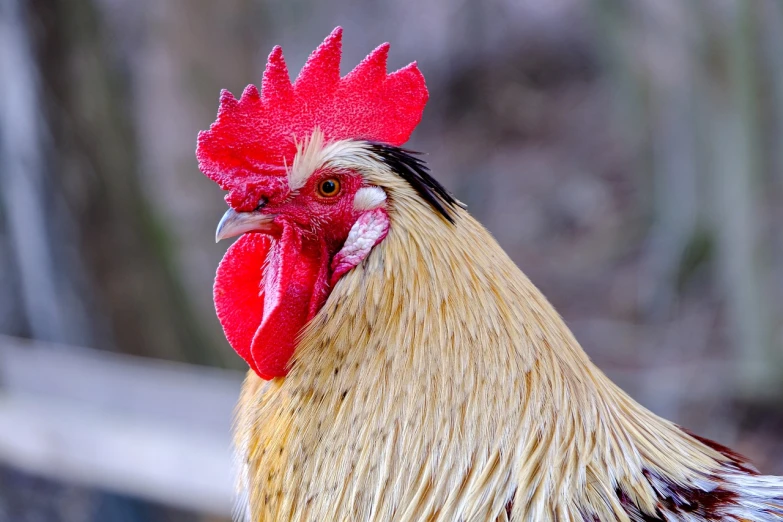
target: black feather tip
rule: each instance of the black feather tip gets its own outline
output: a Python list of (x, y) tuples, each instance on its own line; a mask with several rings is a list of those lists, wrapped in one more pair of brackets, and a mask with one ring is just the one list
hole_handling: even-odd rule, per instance
[(416, 192), (450, 223), (454, 223), (453, 207), (465, 207), (451, 195), (436, 179), (432, 177), (425, 162), (416, 156), (417, 152), (380, 143), (371, 143), (371, 150), (395, 173), (407, 181)]

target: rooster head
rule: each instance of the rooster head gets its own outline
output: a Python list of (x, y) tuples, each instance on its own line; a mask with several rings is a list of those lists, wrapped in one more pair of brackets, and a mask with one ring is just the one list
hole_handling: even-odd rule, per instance
[(218, 225), (216, 240), (242, 235), (228, 250), (218, 269), (214, 287), (215, 308), (229, 343), (260, 377), (268, 379), (285, 375), (301, 329), (317, 313), (340, 278), (367, 256), (374, 246), (383, 240), (389, 230), (389, 188), (383, 186), (384, 175), (400, 176), (448, 219), (444, 205), (454, 202), (438, 183), (430, 178), (423, 163), (399, 146), (405, 143), (420, 120), (428, 95), (423, 77), (415, 62), (389, 75), (385, 70), (389, 44), (379, 46), (345, 77), (339, 76), (342, 31), (338, 26), (311, 55), (293, 85), (279, 46), (271, 52), (263, 77), (261, 92), (253, 84), (247, 87), (238, 101), (229, 91), (222, 91), (217, 120), (198, 136), (197, 156), (201, 170), (224, 190), (229, 208)]

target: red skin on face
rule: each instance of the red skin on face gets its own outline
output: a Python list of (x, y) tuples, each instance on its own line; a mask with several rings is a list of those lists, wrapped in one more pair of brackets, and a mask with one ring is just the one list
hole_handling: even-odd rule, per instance
[[(217, 313), (230, 344), (262, 378), (267, 379), (286, 375), (287, 365), (295, 348), (297, 335), (308, 321), (318, 312), (328, 296), (331, 287), (346, 270), (343, 265), (337, 275), (331, 269), (332, 260), (344, 244), (350, 230), (361, 214), (353, 208), (354, 197), (362, 182), (361, 176), (353, 174), (334, 174), (327, 172), (318, 172), (312, 175), (304, 187), (281, 202), (264, 205), (264, 212), (275, 215), (276, 230), (274, 234), (249, 233), (240, 238), (227, 252), (218, 269), (214, 289), (214, 296)], [(327, 178), (340, 182), (340, 193), (329, 198), (319, 194), (318, 187)]]

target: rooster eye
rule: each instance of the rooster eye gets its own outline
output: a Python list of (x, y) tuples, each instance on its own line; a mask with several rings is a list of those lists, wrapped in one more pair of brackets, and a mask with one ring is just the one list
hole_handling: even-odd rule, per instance
[(330, 178), (324, 180), (319, 183), (318, 188), (318, 192), (321, 196), (326, 197), (333, 197), (337, 195), (340, 191), (340, 182), (336, 179)]

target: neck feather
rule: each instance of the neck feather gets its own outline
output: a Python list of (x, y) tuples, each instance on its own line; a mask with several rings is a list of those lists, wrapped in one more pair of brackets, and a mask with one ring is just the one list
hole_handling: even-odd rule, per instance
[[(405, 190), (394, 193), (389, 234), (363, 262), (338, 282), (327, 302), (303, 334), (287, 379), (270, 384), (270, 402), (256, 418), (285, 419), (286, 430), (276, 429), (262, 445), (284, 437), (280, 453), (294, 451), (305, 469), (288, 476), (300, 483), (303, 499), (318, 483), (318, 492), (333, 487), (342, 494), (310, 502), (308, 512), (331, 520), (342, 513), (339, 506), (350, 506), (357, 520), (491, 520), (512, 513), (514, 520), (627, 520), (628, 503), (654, 514), (657, 500), (655, 477), (680, 485), (708, 485), (712, 471), (728, 459), (686, 435), (682, 430), (647, 411), (614, 386), (590, 361), (558, 314), (483, 228), (463, 210), (456, 208), (454, 225), (447, 222)], [(293, 510), (294, 498), (279, 508)], [(373, 516), (358, 512), (372, 505)], [(292, 447), (291, 433), (296, 433), (296, 448)]]

